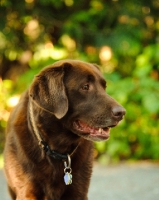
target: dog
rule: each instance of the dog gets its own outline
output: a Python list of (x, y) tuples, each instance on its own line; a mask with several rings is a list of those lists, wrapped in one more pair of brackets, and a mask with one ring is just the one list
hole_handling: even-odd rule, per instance
[(110, 135), (110, 128), (116, 126), (123, 118), (126, 112), (124, 108), (105, 92), (106, 86), (106, 82), (99, 68), (96, 64), (92, 64), (76, 60), (64, 60), (56, 62), (52, 65), (45, 68), (35, 77), (29, 89), (22, 94), (18, 104), (12, 112), (8, 122), (5, 147), (4, 152), (4, 168), (7, 181), (8, 187), (12, 200), (88, 200), (88, 192), (92, 171), (93, 160), (94, 156), (93, 141), (100, 141), (107, 140)]

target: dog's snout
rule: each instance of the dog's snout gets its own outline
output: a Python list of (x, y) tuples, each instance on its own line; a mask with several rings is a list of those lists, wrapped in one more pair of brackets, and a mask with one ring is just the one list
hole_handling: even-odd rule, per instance
[(112, 109), (112, 112), (114, 117), (119, 118), (119, 120), (122, 119), (126, 112), (126, 111), (122, 106), (116, 105), (118, 106), (114, 106)]

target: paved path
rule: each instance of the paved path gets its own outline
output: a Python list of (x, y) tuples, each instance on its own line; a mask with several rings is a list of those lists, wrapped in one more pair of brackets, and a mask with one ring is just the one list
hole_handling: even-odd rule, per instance
[[(133, 164), (129, 165), (127, 164), (115, 166), (108, 166), (106, 167), (95, 164), (90, 188), (89, 193), (89, 200), (159, 200), (159, 165), (154, 165), (147, 163), (141, 163), (139, 164)], [(4, 177), (2, 170), (0, 170), (0, 200), (10, 200), (7, 193), (6, 185)]]
[(90, 200), (159, 200), (159, 165), (153, 165), (146, 163), (143, 164), (139, 163), (141, 164), (129, 165), (121, 165), (114, 167), (107, 167), (95, 166), (90, 189), (89, 194)]

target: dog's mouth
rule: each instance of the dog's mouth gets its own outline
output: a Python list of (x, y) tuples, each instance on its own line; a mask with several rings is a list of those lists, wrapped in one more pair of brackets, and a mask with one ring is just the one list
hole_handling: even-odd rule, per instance
[(77, 121), (74, 121), (73, 125), (74, 127), (82, 136), (91, 140), (107, 140), (110, 136), (110, 129), (115, 126), (117, 125), (113, 125), (106, 127), (95, 127), (91, 126), (86, 123), (79, 120), (75, 120)]

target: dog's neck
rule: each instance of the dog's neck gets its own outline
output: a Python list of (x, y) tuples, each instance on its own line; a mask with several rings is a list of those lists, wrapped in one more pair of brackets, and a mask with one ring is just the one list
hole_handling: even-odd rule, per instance
[(68, 152), (64, 154), (59, 152), (56, 150), (52, 150), (45, 140), (45, 138), (44, 140), (36, 125), (34, 113), (34, 109), (33, 106), (36, 107), (35, 103), (30, 99), (29, 106), (29, 115), (32, 128), (33, 131), (37, 139), (37, 142), (42, 149), (46, 154), (47, 155), (55, 159), (62, 160), (67, 160), (68, 156), (72, 156), (77, 149), (80, 143), (79, 141), (78, 144), (74, 147), (73, 148), (72, 150), (71, 148), (71, 152)]
[[(35, 135), (37, 139), (37, 141), (44, 152), (47, 157), (48, 155), (49, 160), (51, 159), (49, 158), (57, 159), (55, 160), (60, 160), (64, 162), (64, 181), (66, 185), (68, 185), (72, 184), (72, 178), (71, 157), (73, 156), (80, 144), (80, 141), (74, 148), (71, 152), (67, 152), (66, 154), (59, 153), (58, 151), (52, 150), (48, 144), (44, 141), (41, 134), (40, 134), (36, 125), (36, 122), (34, 117), (34, 113), (35, 109), (33, 109), (33, 104), (35, 108), (36, 106), (32, 100), (30, 98), (29, 105), (29, 112), (30, 124)], [(39, 116), (39, 113), (38, 114)]]

